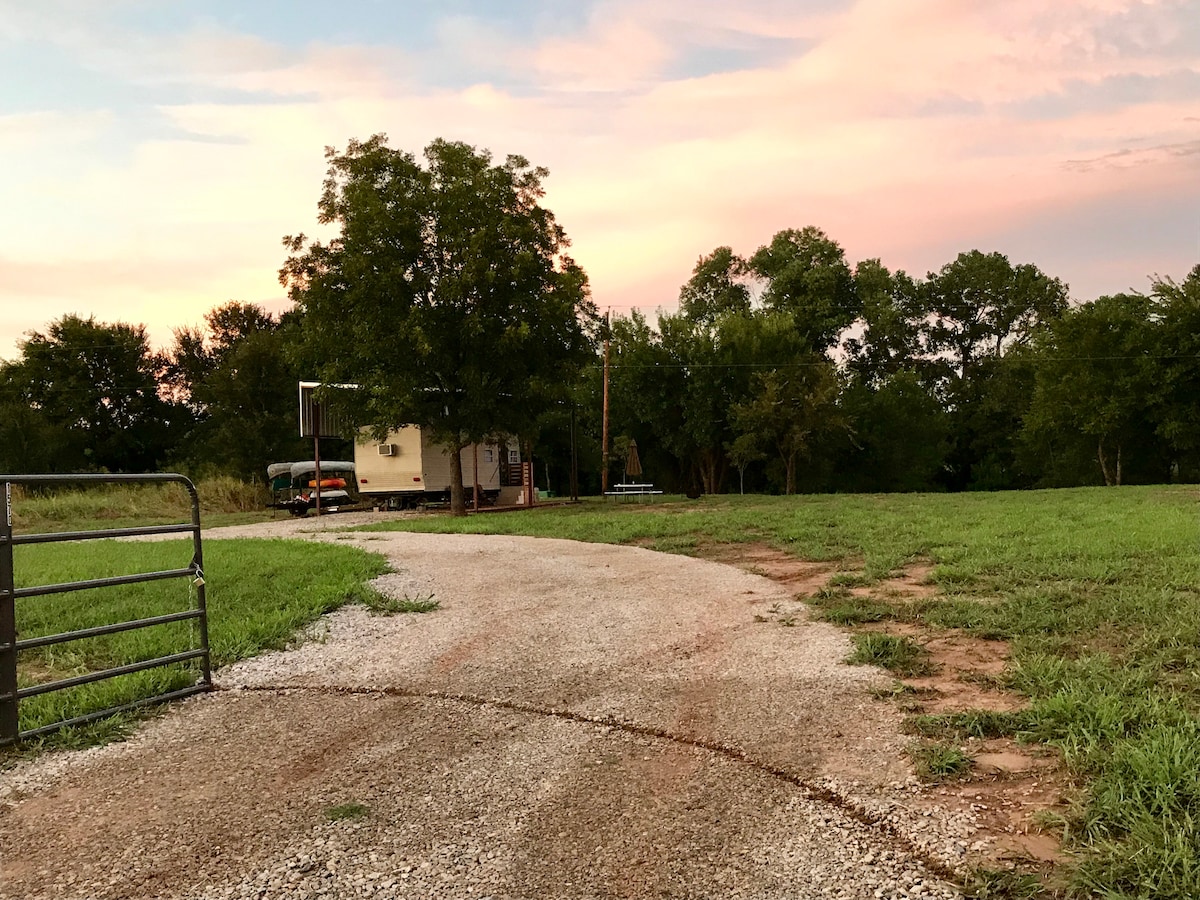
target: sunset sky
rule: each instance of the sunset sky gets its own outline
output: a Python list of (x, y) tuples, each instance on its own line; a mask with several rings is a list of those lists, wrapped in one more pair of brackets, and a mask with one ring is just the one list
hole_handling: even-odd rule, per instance
[(291, 0), (0, 0), (0, 357), (12, 358), (22, 334), (66, 313), (146, 324), (156, 344), (228, 299), (281, 306), (282, 235), (313, 231), (326, 147), (386, 131), (393, 146), (417, 153), (434, 137), (464, 140), (502, 157), (516, 152), (550, 169), (546, 202), (566, 229), (601, 310), (672, 308), (698, 256), (724, 243), (748, 255), (782, 228), (817, 225), (842, 244), (851, 263), (872, 257), (921, 277), (968, 249), (995, 250), (1066, 280), (1076, 301), (1129, 289), (1146, 290), (1153, 273), (1182, 278), (1200, 259), (1200, 0), (540, 0), (347, 0), (339, 4)]

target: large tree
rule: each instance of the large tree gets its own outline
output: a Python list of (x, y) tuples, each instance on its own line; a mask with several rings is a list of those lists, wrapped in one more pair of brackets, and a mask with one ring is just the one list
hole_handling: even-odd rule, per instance
[(750, 308), (750, 292), (745, 280), (749, 270), (745, 260), (733, 253), (730, 247), (722, 246), (698, 260), (691, 277), (681, 288), (679, 299), (679, 312), (690, 321), (703, 324), (710, 324), (723, 315), (731, 313), (747, 313)]
[(195, 424), (175, 454), (196, 469), (212, 469), (247, 479), (263, 479), (266, 465), (311, 451), (296, 433), (296, 391), (300, 373), (288, 353), (298, 333), (296, 317), (289, 313), (281, 321), (254, 304), (231, 302), (215, 308), (205, 315), (206, 328), (177, 328), (174, 343), (168, 353), (167, 380), (177, 398), (187, 406)]
[(85, 470), (89, 467), (84, 444), (64, 426), (55, 422), (45, 409), (32, 403), (20, 361), (4, 363), (0, 368), (0, 471), (17, 474), (50, 473), (64, 473)]
[[(435, 140), (424, 150), (424, 166), (411, 154), (389, 147), (383, 134), (351, 142), (343, 153), (327, 147), (328, 173), (318, 207), (320, 223), (338, 230), (328, 242), (310, 241), (302, 235), (283, 239), (290, 255), (279, 274), (303, 316), (303, 357), (320, 381), (358, 384), (361, 421), (380, 435), (390, 427), (416, 423), (449, 448), (453, 459), (468, 444), (499, 432), (530, 434), (541, 408), (560, 400), (588, 354), (587, 321), (595, 318), (584, 273), (565, 252), (569, 241), (551, 211), (540, 205), (547, 171), (516, 155), (494, 165), (490, 153), (462, 143)], [(465, 515), (461, 466), (452, 466), (452, 510)]]
[[(678, 462), (673, 445), (673, 435), (683, 427), (681, 407), (674, 400), (686, 387), (685, 371), (673, 364), (656, 331), (639, 311), (634, 308), (629, 317), (617, 316), (612, 319), (608, 329), (609, 424), (613, 435), (627, 435), (637, 440), (643, 462), (647, 462), (647, 452), (654, 453), (661, 448)], [(617, 454), (609, 453), (607, 476), (611, 479), (619, 462)], [(600, 384), (594, 399), (598, 406), (602, 401)], [(595, 424), (599, 430), (603, 424), (598, 417)]]
[(1181, 283), (1167, 277), (1155, 277), (1152, 281), (1156, 340), (1154, 353), (1161, 357), (1156, 391), (1151, 403), (1159, 435), (1169, 443), (1178, 475), (1190, 480), (1200, 479), (1200, 385), (1200, 265), (1196, 265)]
[[(34, 450), (24, 459), (12, 458), (8, 465), (17, 471), (31, 471), (34, 467), (63, 471), (145, 472), (155, 470), (172, 444), (178, 410), (160, 395), (159, 380), (164, 361), (150, 349), (144, 326), (101, 323), (70, 314), (50, 323), (44, 332), (31, 332), (20, 345), (21, 358), (5, 367), (3, 399), (9, 407), (25, 406), (25, 412), (5, 417), (0, 440), (11, 454)], [(54, 452), (35, 445), (45, 438), (63, 442)]]
[(808, 335), (800, 332), (791, 316), (782, 312), (765, 311), (741, 319), (729, 334), (729, 341), (739, 359), (752, 361), (752, 373), (746, 391), (730, 407), (732, 439), (730, 449), (743, 460), (751, 460), (756, 453), (777, 455), (782, 468), (785, 494), (795, 493), (797, 485), (797, 466), (801, 460), (811, 457), (819, 438), (845, 430), (845, 423), (837, 407), (839, 381), (834, 363), (825, 356), (810, 349)]
[(869, 381), (857, 373), (850, 374), (838, 405), (849, 426), (842, 449), (835, 459), (837, 489), (868, 492), (922, 491), (935, 489), (946, 456), (948, 435), (947, 416), (938, 399), (913, 371), (903, 370), (878, 381)]
[(899, 372), (924, 372), (929, 368), (922, 345), (922, 332), (929, 323), (921, 286), (903, 271), (891, 272), (876, 258), (859, 262), (854, 272), (853, 284), (860, 318), (853, 334), (848, 335), (843, 344), (848, 369), (869, 386), (877, 387)]
[(754, 373), (754, 397), (735, 405), (732, 411), (736, 437), (733, 444), (739, 454), (748, 455), (753, 449), (763, 453), (772, 449), (778, 456), (784, 470), (784, 492), (790, 495), (796, 492), (798, 462), (810, 454), (819, 436), (845, 427), (837, 409), (838, 381), (833, 363), (817, 354), (812, 354), (805, 358), (800, 357), (788, 368), (768, 369)]
[(1067, 286), (1058, 279), (1048, 276), (1031, 264), (1012, 265), (1005, 255), (995, 252), (987, 254), (974, 250), (962, 253), (936, 273), (931, 273), (924, 285), (927, 308), (931, 319), (928, 329), (928, 350), (947, 356), (958, 377), (969, 380), (975, 362), (988, 357), (998, 357), (1013, 343), (1025, 343), (1046, 323), (1055, 319), (1067, 309)]
[(1011, 351), (1026, 345), (1067, 309), (1067, 288), (1061, 281), (1045, 274), (1032, 264), (1013, 265), (1004, 254), (975, 251), (960, 253), (956, 259), (928, 277), (922, 287), (928, 320), (922, 334), (932, 371), (940, 371), (940, 389), (951, 417), (951, 442), (942, 479), (949, 489), (1009, 489), (1029, 486), (1031, 478), (1017, 467), (1016, 435), (1030, 403), (1033, 372)]
[(1152, 427), (1146, 415), (1161, 387), (1163, 367), (1160, 360), (1153, 359), (1155, 327), (1151, 321), (1152, 301), (1139, 293), (1103, 297), (1072, 310), (1051, 325), (1038, 342), (1036, 387), (1026, 425), (1026, 441), (1035, 440), (1058, 455), (1074, 437), (1086, 440), (1106, 485), (1122, 485), (1131, 464), (1147, 468), (1146, 459), (1160, 456)]

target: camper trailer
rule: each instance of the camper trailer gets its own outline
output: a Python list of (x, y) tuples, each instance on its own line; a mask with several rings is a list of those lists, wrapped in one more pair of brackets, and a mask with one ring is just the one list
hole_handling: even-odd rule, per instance
[[(368, 429), (363, 429), (355, 446), (355, 467), (359, 493), (365, 501), (390, 508), (407, 508), (430, 502), (446, 502), (450, 499), (451, 457), (446, 447), (431, 441), (427, 433), (417, 426), (405, 426), (389, 432), (383, 441), (372, 440)], [(473, 500), (473, 480), (480, 486), (481, 504), (494, 505), (503, 488), (512, 482), (511, 476), (514, 464), (517, 470), (516, 483), (520, 484), (519, 457), (497, 442), (466, 446), (461, 453), (463, 482), (468, 504)]]

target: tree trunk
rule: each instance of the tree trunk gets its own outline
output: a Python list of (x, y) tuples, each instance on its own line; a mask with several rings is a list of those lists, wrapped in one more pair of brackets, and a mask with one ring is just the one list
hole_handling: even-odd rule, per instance
[(466, 446), (460, 436), (449, 449), (452, 455), (450, 468), (451, 472), (451, 515), (456, 516), (467, 516), (462, 468), (461, 451)]
[(1121, 445), (1118, 441), (1117, 448), (1116, 467), (1115, 471), (1116, 481), (1116, 485), (1119, 486), (1122, 484), (1122, 468)]
[(719, 469), (719, 456), (711, 450), (701, 451), (698, 464), (705, 493), (712, 495), (718, 493), (721, 479)]
[(795, 481), (796, 463), (797, 453), (790, 453), (785, 458), (786, 477), (785, 484), (785, 492), (788, 496), (795, 494)]
[(1104, 441), (1101, 437), (1098, 444), (1098, 459), (1102, 472), (1106, 486), (1113, 486), (1113, 478), (1104, 450)]

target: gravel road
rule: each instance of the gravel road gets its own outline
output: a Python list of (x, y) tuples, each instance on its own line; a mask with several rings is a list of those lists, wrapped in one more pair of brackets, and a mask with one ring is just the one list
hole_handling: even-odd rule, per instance
[(732, 567), (633, 548), (519, 537), (338, 533), (334, 528), (357, 520), (341, 517), (327, 524), (293, 520), (209, 531), (208, 537), (278, 534), (349, 543), (386, 555), (396, 570), (376, 583), (388, 595), (437, 598), (441, 608), (425, 615), (375, 616), (356, 606), (327, 616), (296, 649), (246, 661), (217, 673), (220, 691), (183, 702), (120, 745), (51, 755), (0, 774), (0, 898), (470, 898), (860, 898), (957, 897), (955, 889), (938, 877), (963, 861), (974, 833), (970, 815), (929, 807), (906, 769), (897, 713), (871, 693), (891, 681), (877, 671), (843, 665), (849, 643), (835, 628), (811, 620), (784, 587)]

